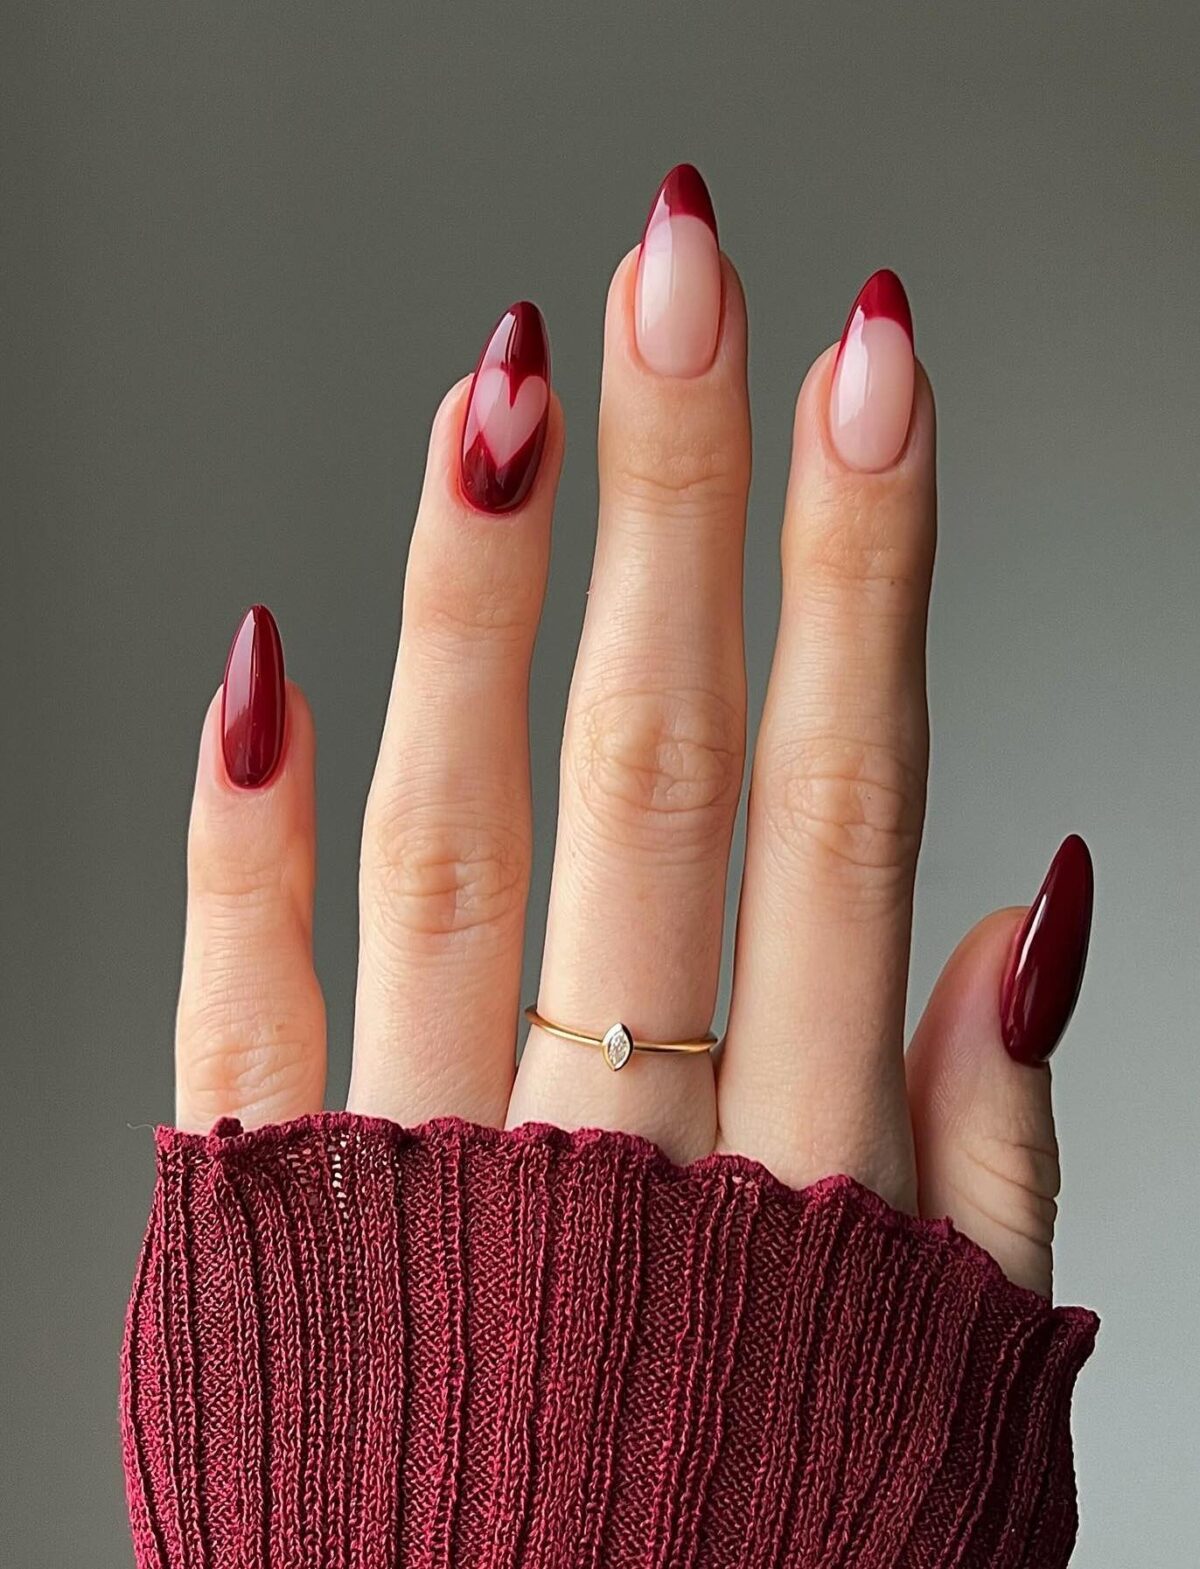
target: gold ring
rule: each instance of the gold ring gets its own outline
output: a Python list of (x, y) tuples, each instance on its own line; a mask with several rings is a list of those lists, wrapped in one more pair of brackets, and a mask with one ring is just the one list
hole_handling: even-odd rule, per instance
[(711, 1031), (689, 1040), (667, 1042), (635, 1039), (625, 1024), (619, 1021), (610, 1026), (602, 1036), (576, 1031), (548, 1020), (531, 1004), (524, 1009), (524, 1015), (529, 1022), (551, 1035), (570, 1042), (599, 1049), (608, 1067), (617, 1072), (627, 1064), (633, 1052), (695, 1054), (710, 1052), (719, 1040)]

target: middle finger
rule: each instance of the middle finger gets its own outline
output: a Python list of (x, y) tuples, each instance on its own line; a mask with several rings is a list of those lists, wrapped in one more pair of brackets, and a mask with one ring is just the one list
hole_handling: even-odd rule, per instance
[[(716, 998), (729, 848), (742, 777), (745, 722), (745, 676), (742, 642), (742, 559), (750, 458), (744, 307), (735, 273), (720, 254), (709, 195), (697, 172), (684, 165), (663, 182), (639, 250), (620, 264), (609, 295), (599, 441), (600, 515), (593, 578), (568, 709), (561, 770), (560, 814), (538, 1007), (544, 1017), (597, 1037), (618, 1019), (645, 1040), (684, 1040), (708, 1030)], [(529, 1034), (510, 1107), (510, 1125), (537, 1118), (561, 1125), (614, 1127), (642, 1134), (679, 1160), (712, 1150), (715, 1132), (714, 1074), (708, 1056), (634, 1056), (618, 1074), (599, 1054), (534, 1029)]]

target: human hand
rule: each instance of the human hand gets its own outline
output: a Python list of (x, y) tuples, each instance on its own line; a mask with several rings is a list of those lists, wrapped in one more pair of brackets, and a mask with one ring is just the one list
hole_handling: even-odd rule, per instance
[[(927, 754), (924, 637), (935, 537), (934, 410), (898, 279), (881, 272), (860, 292), (841, 343), (815, 362), (798, 397), (782, 533), (783, 605), (776, 654), (754, 759), (731, 1012), (716, 1054), (634, 1056), (616, 1073), (594, 1052), (532, 1028), (518, 1069), (513, 1052), (531, 852), (527, 688), (564, 437), (540, 314), (524, 303), (501, 319), (474, 377), (453, 387), (436, 416), (408, 567), (396, 673), (362, 837), (359, 985), (349, 1109), (411, 1123), (446, 1114), (495, 1125), (537, 1121), (627, 1129), (684, 1162), (720, 1148), (753, 1157), (795, 1188), (831, 1172), (848, 1172), (899, 1208), (951, 1218), (1018, 1282), (1048, 1294), (1058, 1172), (1046, 1059), (1068, 1021), (1086, 958), (1092, 871), (1082, 840), (1066, 840), (1031, 911), (999, 910), (969, 933), (942, 975), (905, 1060), (903, 1030), (915, 868), (923, 818)], [(545, 1017), (597, 1036), (622, 1019), (636, 1039), (682, 1041), (708, 1030), (716, 1000), (728, 857), (742, 778), (746, 713), (741, 574), (750, 457), (744, 300), (698, 175), (684, 167), (663, 183), (642, 246), (619, 265), (608, 299), (599, 446), (600, 510), (595, 567), (565, 728), (557, 842), (538, 1005)], [(313, 721), (299, 689), (287, 683), (273, 620), (256, 608), (235, 637), (225, 681), (205, 719), (190, 834), (188, 923), (176, 1040), (179, 1126), (205, 1131), (222, 1115), (253, 1125), (319, 1111), (325, 1090), (325, 1020), (311, 949), (314, 856)]]

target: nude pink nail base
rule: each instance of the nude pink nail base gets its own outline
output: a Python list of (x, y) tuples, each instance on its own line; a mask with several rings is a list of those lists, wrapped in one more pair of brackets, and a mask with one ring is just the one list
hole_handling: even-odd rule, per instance
[(707, 186), (693, 165), (682, 164), (671, 170), (659, 187), (646, 224), (639, 253), (635, 296), (635, 324), (638, 349), (647, 367), (661, 375), (684, 378), (700, 375), (710, 367), (715, 354), (721, 319), (721, 269), (716, 220)]
[(544, 447), (549, 408), (550, 368), (548, 337), (540, 310), (528, 300), (515, 303), (496, 324), (480, 357), (470, 391), (463, 431), (460, 468), (461, 488), (470, 503), (484, 512), (503, 513), (515, 509), (526, 499), (535, 480)]
[(912, 413), (915, 372), (911, 310), (904, 287), (896, 274), (885, 268), (873, 274), (860, 291), (847, 318), (833, 372), (830, 401), (830, 433), (836, 452), (849, 468), (864, 472), (882, 472), (893, 465), (905, 446)]

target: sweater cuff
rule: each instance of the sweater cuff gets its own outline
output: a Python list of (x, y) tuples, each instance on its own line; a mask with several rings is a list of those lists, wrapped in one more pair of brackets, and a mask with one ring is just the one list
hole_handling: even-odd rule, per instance
[(122, 1426), (130, 1517), (139, 1569), (234, 1564), (264, 1569), (394, 1569), (398, 1565), (644, 1566), (818, 1566), (824, 1569), (1056, 1569), (1068, 1560), (1077, 1524), (1068, 1402), (1095, 1338), (1094, 1314), (1051, 1305), (1007, 1281), (992, 1258), (947, 1224), (904, 1217), (849, 1178), (835, 1176), (795, 1193), (750, 1160), (718, 1154), (681, 1168), (634, 1136), (532, 1125), (507, 1133), (444, 1119), (410, 1131), (381, 1120), (326, 1114), (246, 1133), (227, 1120), (206, 1137), (159, 1129), (155, 1199), (129, 1305), (122, 1369)]

